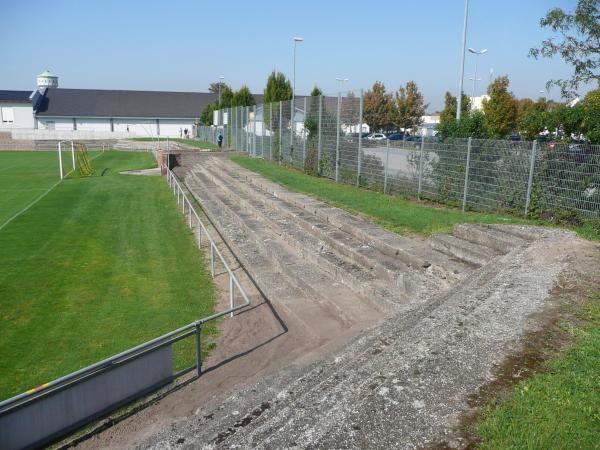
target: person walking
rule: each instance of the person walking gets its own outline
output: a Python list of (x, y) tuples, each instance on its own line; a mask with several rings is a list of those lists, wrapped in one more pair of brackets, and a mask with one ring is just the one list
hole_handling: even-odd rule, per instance
[(223, 139), (223, 135), (220, 131), (217, 137), (217, 143), (219, 148), (223, 147), (222, 146)]

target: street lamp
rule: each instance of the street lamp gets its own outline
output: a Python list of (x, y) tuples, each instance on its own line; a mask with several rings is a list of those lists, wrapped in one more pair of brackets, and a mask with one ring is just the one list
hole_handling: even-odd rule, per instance
[(476, 93), (476, 82), (480, 80), (481, 79), (477, 79), (478, 58), (479, 56), (484, 54), (488, 51), (487, 49), (483, 49), (479, 51), (477, 51), (472, 48), (468, 48), (469, 52), (476, 55), (475, 72), (473, 79), (473, 95), (471, 96), (475, 97)]
[(296, 47), (298, 42), (303, 42), (303, 38), (301, 37), (294, 37), (293, 39), (294, 43), (293, 62), (293, 82), (292, 103), (292, 107), (294, 106), (295, 94), (296, 71)]
[(462, 101), (464, 74), (465, 47), (466, 48), (467, 25), (468, 21), (468, 12), (469, 0), (465, 0), (464, 11), (463, 35), (462, 38), (461, 61), (461, 69), (459, 87), (459, 91), (457, 101), (457, 107), (456, 118), (458, 122), (461, 117)]
[(222, 79), (223, 81), (225, 77), (223, 76), (219, 76), (219, 80), (218, 84), (219, 88), (218, 94), (219, 92), (219, 109), (221, 105), (221, 88), (223, 83)]
[(340, 82), (340, 87), (341, 85), (340, 89), (344, 88), (343, 87), (344, 82), (346, 82), (350, 80), (347, 78), (336, 78), (337, 81)]

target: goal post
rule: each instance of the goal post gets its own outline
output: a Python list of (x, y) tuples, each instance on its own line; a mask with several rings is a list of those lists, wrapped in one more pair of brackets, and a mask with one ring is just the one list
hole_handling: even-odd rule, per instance
[[(74, 172), (79, 168), (82, 176), (89, 176), (93, 174), (93, 168), (92, 168), (86, 145), (82, 143), (73, 141), (58, 141), (58, 148), (59, 170), (60, 179), (63, 180), (65, 177)], [(66, 166), (68, 163), (63, 160), (63, 153), (67, 153), (70, 151), (71, 155), (71, 162), (72, 170), (67, 172)]]
[(64, 151), (68, 152), (70, 148), (71, 153), (72, 171), (76, 171), (75, 152), (75, 145), (73, 141), (59, 141), (58, 146), (59, 169), (60, 179), (64, 179), (65, 175), (65, 170), (62, 153)]

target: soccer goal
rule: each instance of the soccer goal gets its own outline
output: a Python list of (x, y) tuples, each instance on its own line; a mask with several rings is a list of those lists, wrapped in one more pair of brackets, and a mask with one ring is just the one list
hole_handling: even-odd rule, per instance
[[(82, 176), (91, 176), (93, 173), (93, 169), (90, 160), (86, 145), (82, 143), (71, 141), (60, 141), (58, 144), (59, 172), (61, 180), (71, 173), (76, 171), (78, 167)], [(63, 159), (63, 154), (68, 155), (70, 151), (72, 171), (65, 173), (65, 163)]]

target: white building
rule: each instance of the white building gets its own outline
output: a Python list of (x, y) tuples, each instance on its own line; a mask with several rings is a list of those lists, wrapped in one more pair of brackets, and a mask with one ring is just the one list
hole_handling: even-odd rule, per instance
[(0, 132), (10, 132), (14, 139), (108, 139), (132, 137), (180, 137), (187, 128), (189, 136), (194, 136), (196, 123), (204, 107), (217, 99), (218, 94), (209, 93), (145, 91), (80, 89), (68, 89), (58, 88), (58, 78), (46, 71), (37, 77), (38, 88), (34, 92), (0, 90)]
[(470, 99), (470, 107), (471, 111), (482, 111), (483, 109), (483, 103), (485, 99), (486, 101), (490, 99), (489, 95), (486, 94), (481, 96), (469, 97)]

